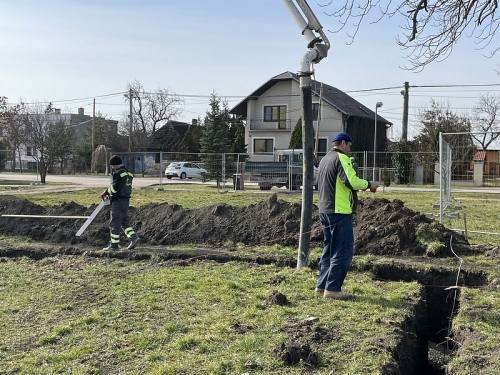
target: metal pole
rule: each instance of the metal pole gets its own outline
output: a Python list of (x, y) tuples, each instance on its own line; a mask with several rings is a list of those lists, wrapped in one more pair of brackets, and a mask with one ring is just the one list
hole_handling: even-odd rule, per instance
[(93, 109), (92, 126), (92, 151), (94, 151), (95, 147), (95, 97), (93, 100)]
[(373, 160), (373, 172), (372, 181), (376, 181), (375, 171), (376, 165), (376, 155), (377, 127), (377, 113), (378, 105), (376, 105), (375, 112), (374, 132), (374, 141)]
[(439, 205), (440, 209), (439, 216), (439, 221), (441, 225), (443, 221), (443, 134), (441, 131), (439, 134), (439, 170), (440, 186)]
[(318, 109), (317, 121), (316, 128), (315, 140), (314, 151), (315, 156), (318, 157), (318, 152), (319, 136), (319, 132), (321, 117), (322, 98), (323, 96), (323, 81), (321, 84), (320, 91)]
[(375, 168), (376, 170), (376, 155), (377, 135), (377, 111), (380, 106), (381, 108), (383, 104), (382, 102), (378, 102), (377, 101), (375, 110), (374, 129), (374, 138), (373, 163), (373, 176), (372, 181), (376, 181)]
[(300, 81), (302, 113), (303, 167), (302, 196), (302, 201), (301, 222), (298, 253), (297, 270), (307, 266), (308, 260), (310, 241), (310, 232), (312, 224), (313, 183), (314, 175), (313, 154), (314, 142), (312, 114), (312, 97), (311, 78), (310, 73), (300, 72)]
[(404, 99), (403, 112), (402, 131), (402, 135), (401, 139), (403, 142), (407, 142), (408, 138), (407, 133), (408, 135), (408, 120), (409, 98), (409, 82), (404, 82), (404, 91), (402, 91), (402, 92)]
[(46, 218), (67, 219), (87, 219), (90, 217), (88, 216), (74, 216), (64, 215), (60, 216), (54, 215), (27, 215), (7, 214), (3, 214), (0, 216), (5, 217), (26, 218)]
[(160, 160), (159, 183), (160, 187), (159, 185), (158, 191), (164, 191), (163, 184), (163, 179), (162, 181), (164, 171), (163, 170), (163, 152), (160, 151)]
[[(326, 57), (330, 46), (328, 39), (323, 31), (321, 25), (305, 0), (295, 0), (302, 11), (300, 12), (297, 8), (292, 0), (281, 0), (293, 18), (308, 42), (308, 50), (302, 57), (298, 74), (300, 78), (302, 113), (302, 131), (303, 151), (302, 206), (297, 268), (299, 269), (307, 266), (309, 252), (310, 238), (310, 232), (312, 220), (312, 204), (314, 171), (313, 150), (314, 146), (312, 116), (312, 101), (311, 76), (313, 73), (311, 67), (314, 62), (316, 64)], [(320, 36), (316, 37), (313, 30)]]
[[(131, 147), (132, 139), (133, 120), (132, 111), (132, 90), (130, 87), (129, 92), (129, 104), (130, 120), (129, 139), (129, 146), (128, 151), (131, 152), (132, 145)], [(130, 154), (129, 157), (130, 159)]]

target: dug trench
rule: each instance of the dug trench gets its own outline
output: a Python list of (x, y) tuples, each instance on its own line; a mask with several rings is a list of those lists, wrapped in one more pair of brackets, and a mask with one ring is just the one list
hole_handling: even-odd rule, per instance
[[(296, 260), (293, 256), (253, 255), (245, 255), (237, 249), (278, 244), (283, 246), (296, 247), (299, 241), (301, 205), (280, 200), (275, 193), (268, 200), (245, 207), (234, 207), (222, 203), (198, 209), (187, 210), (176, 204), (152, 204), (130, 209), (130, 222), (141, 238), (141, 245), (132, 251), (105, 252), (101, 250), (109, 241), (109, 211), (103, 209), (81, 237), (74, 236), (82, 224), (82, 220), (47, 218), (0, 217), (0, 235), (30, 237), (33, 243), (25, 245), (4, 245), (0, 247), (0, 258), (25, 256), (35, 259), (64, 255), (83, 255), (93, 257), (114, 257), (134, 261), (155, 259), (174, 266), (207, 259), (223, 262), (234, 261), (274, 264), (285, 267), (296, 267)], [(392, 355), (392, 360), (381, 370), (381, 374), (444, 374), (446, 362), (453, 355), (455, 343), (449, 329), (451, 320), (460, 307), (460, 290), (454, 285), (475, 287), (487, 284), (487, 275), (481, 272), (458, 271), (458, 263), (443, 262), (446, 258), (497, 253), (488, 247), (471, 246), (462, 235), (451, 231), (435, 221), (405, 207), (402, 201), (366, 198), (361, 200), (355, 218), (355, 254), (371, 254), (382, 261), (357, 262), (355, 257), (352, 268), (364, 272), (370, 272), (376, 280), (417, 281), (424, 286), (420, 301), (415, 306), (414, 314), (396, 332), (399, 342)], [(289, 366), (301, 361), (315, 367), (314, 340), (320, 336), (334, 341), (334, 335), (317, 334), (325, 328), (313, 322), (289, 322), (283, 328), (293, 339), (275, 348), (275, 353)], [(96, 206), (88, 208), (71, 202), (47, 208), (39, 206), (27, 200), (4, 196), (0, 198), (0, 215), (79, 216), (89, 216)], [(322, 247), (322, 233), (317, 216), (317, 208), (313, 207), (313, 222), (310, 234), (311, 247)], [(193, 244), (199, 248), (169, 251), (166, 247), (181, 244)], [(286, 303), (286, 296), (278, 294), (269, 296), (270, 301), (277, 304)], [(441, 243), (429, 251), (424, 241)], [(316, 270), (318, 259), (310, 259), (309, 267)], [(446, 353), (437, 352), (445, 347)]]

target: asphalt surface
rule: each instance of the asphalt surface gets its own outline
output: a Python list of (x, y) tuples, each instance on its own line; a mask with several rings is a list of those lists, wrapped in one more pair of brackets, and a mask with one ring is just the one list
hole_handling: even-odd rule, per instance
[[(81, 175), (77, 176), (71, 175), (48, 175), (46, 178), (46, 184), (40, 184), (40, 177), (34, 174), (20, 173), (0, 173), (0, 185), (6, 185), (5, 182), (10, 181), (11, 190), (0, 190), (1, 195), (35, 192), (45, 192), (79, 190), (94, 188), (105, 188), (109, 186), (111, 181), (111, 177), (102, 175), (98, 176), (90, 175)], [(165, 188), (179, 184), (215, 184), (215, 182), (208, 182), (204, 183), (194, 180), (167, 179), (163, 177), (144, 177), (135, 175), (133, 183), (134, 188), (139, 188), (149, 186), (161, 186)], [(226, 184), (226, 188), (232, 188), (232, 184)], [(17, 180), (21, 183), (18, 185), (14, 184)]]
[[(64, 185), (64, 190), (77, 190), (93, 188), (105, 188), (109, 186), (110, 182), (110, 176), (98, 175), (81, 175), (77, 176), (73, 175), (49, 175), (45, 178), (48, 185), (40, 185), (40, 177), (34, 174), (24, 173), (5, 173), (0, 173), (0, 184), (4, 181), (21, 181), (25, 183), (29, 181), (30, 185), (23, 187), (23, 192), (30, 191), (60, 191)], [(186, 179), (182, 180), (175, 178), (169, 179), (157, 176), (156, 177), (135, 175), (133, 184), (135, 188), (139, 188), (149, 186), (175, 187), (176, 184), (216, 184), (212, 181), (203, 183), (195, 179)], [(452, 193), (481, 193), (500, 194), (500, 186), (498, 187), (484, 187), (470, 188), (452, 187)], [(390, 191), (404, 190), (419, 191), (438, 191), (439, 187), (432, 188), (426, 187), (417, 187), (415, 184), (408, 187), (384, 187), (378, 188)], [(232, 182), (226, 182), (226, 189), (233, 190)], [(3, 190), (0, 194), (9, 194), (10, 190)], [(274, 189), (267, 192), (277, 192)], [(57, 185), (50, 185), (50, 183), (57, 183)], [(245, 182), (245, 185), (249, 183)]]

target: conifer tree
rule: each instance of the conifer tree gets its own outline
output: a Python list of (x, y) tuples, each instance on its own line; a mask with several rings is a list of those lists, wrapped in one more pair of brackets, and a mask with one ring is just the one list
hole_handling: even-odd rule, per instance
[(302, 121), (300, 117), (296, 124), (290, 138), (289, 146), (287, 146), (291, 149), (301, 149), (303, 144), (302, 139)]
[(232, 130), (235, 129), (234, 131), (234, 135), (231, 137), (232, 141), (231, 150), (232, 153), (246, 153), (247, 151), (247, 146), (245, 143), (245, 129), (244, 125), (240, 122), (239, 121), (237, 122), (233, 122), (232, 126)]
[[(202, 126), (194, 125), (190, 124), (188, 128), (181, 143), (180, 148), (183, 153), (200, 153), (200, 139), (202, 135)], [(200, 121), (197, 122), (200, 123)]]
[[(200, 152), (203, 154), (201, 158), (207, 173), (201, 179), (210, 180), (215, 180), (219, 183), (222, 178), (222, 154), (230, 152), (231, 148), (231, 142), (229, 138), (229, 130), (230, 116), (227, 102), (223, 102), (217, 94), (213, 93), (210, 99), (210, 111), (207, 112), (204, 121), (203, 134), (200, 140)], [(229, 167), (226, 162), (226, 169)]]
[(291, 149), (302, 149), (303, 147), (302, 132), (302, 120), (303, 119), (299, 118), (292, 132), (288, 148)]

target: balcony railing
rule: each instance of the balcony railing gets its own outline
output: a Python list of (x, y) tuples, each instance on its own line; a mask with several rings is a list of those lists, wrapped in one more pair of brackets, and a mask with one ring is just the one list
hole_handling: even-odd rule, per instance
[(271, 131), (279, 131), (283, 130), (286, 131), (290, 131), (291, 127), (291, 120), (289, 119), (277, 121), (267, 121), (251, 119), (249, 120), (250, 126), (250, 130)]

